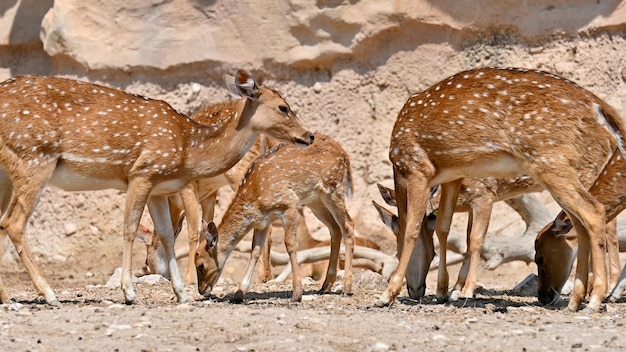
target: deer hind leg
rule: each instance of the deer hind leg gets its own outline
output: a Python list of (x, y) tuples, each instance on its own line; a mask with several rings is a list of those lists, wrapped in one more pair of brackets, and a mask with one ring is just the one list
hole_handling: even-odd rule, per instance
[[(465, 272), (461, 269), (455, 289), (460, 289), (460, 297), (465, 298), (473, 298), (476, 287), (477, 274), (481, 251), (483, 246), (489, 223), (492, 210), (492, 206), (495, 200), (495, 197), (481, 197), (473, 202), (471, 214), (468, 225), (467, 242), (467, 251), (463, 266), (465, 267), (467, 262), (467, 268)], [(461, 276), (462, 273), (466, 275), (463, 279)]]
[[(406, 175), (400, 175), (399, 171), (394, 167), (394, 180), (396, 196), (396, 200), (398, 208), (398, 219), (399, 231), (397, 239), (398, 245), (399, 263), (395, 273), (391, 277), (387, 288), (379, 298), (376, 306), (387, 306), (393, 304), (401, 289), (414, 248), (419, 235), (420, 227), (424, 218), (429, 192), (429, 184), (431, 177), (421, 173), (413, 173)], [(409, 281), (407, 277), (407, 285)]]
[(448, 295), (449, 275), (447, 269), (447, 238), (450, 230), (451, 224), (459, 193), (462, 179), (459, 179), (454, 181), (448, 182), (441, 185), (441, 197), (438, 216), (435, 224), (440, 250), (439, 256), (440, 262), (438, 270), (438, 279), (436, 297), (439, 302), (444, 302), (448, 300)]
[(470, 265), (470, 246), (471, 236), (474, 220), (473, 222), (474, 215), (472, 209), (468, 213), (468, 222), (466, 230), (466, 248), (467, 248), (462, 265), (459, 271), (458, 277), (452, 293), (450, 297), (451, 300), (457, 300), (460, 295), (460, 291), (462, 290), (466, 283)]
[(332, 192), (327, 199), (326, 197), (322, 198), (326, 215), (325, 219), (319, 218), (329, 227), (331, 238), (331, 253), (325, 280), (321, 292), (328, 292), (336, 279), (339, 262), (339, 253), (342, 238), (344, 243), (344, 267), (343, 292), (348, 295), (352, 295), (352, 266), (355, 240), (354, 235), (354, 223), (347, 210), (345, 203), (344, 192)]
[[(12, 184), (9, 182), (0, 186), (4, 189), (0, 190), (0, 214), (4, 214), (9, 204), (11, 198), (12, 192)], [(7, 235), (4, 231), (0, 231), (0, 265), (6, 250), (7, 239)], [(0, 303), (10, 303), (10, 297), (7, 292), (0, 278)]]
[(38, 293), (43, 296), (47, 303), (58, 306), (58, 302), (53, 291), (45, 279), (41, 270), (34, 260), (31, 252), (26, 240), (25, 233), (28, 222), (40, 198), (46, 183), (52, 174), (56, 164), (56, 160), (45, 162), (41, 159), (39, 167), (31, 173), (24, 175), (14, 175), (14, 191), (11, 199), (1, 220), (0, 237), (7, 234), (14, 246)]
[(618, 282), (620, 275), (621, 265), (620, 267), (619, 250), (619, 241), (617, 235), (617, 219), (613, 219), (607, 223), (607, 246), (609, 266), (609, 275), (610, 279), (609, 290), (612, 290)]
[[(272, 243), (271, 236), (271, 226), (268, 226), (268, 233), (266, 237), (265, 243), (262, 247), (257, 269), (257, 275), (259, 282), (266, 283), (273, 279), (272, 271), (271, 254), (271, 247)], [(297, 220), (301, 222), (301, 219)]]
[(606, 227), (604, 206), (591, 196), (577, 180), (576, 175), (563, 174), (563, 170), (559, 170), (557, 176), (553, 173), (548, 177), (544, 174), (542, 180), (556, 201), (568, 214), (576, 230), (579, 244), (576, 273), (574, 287), (568, 306), (569, 311), (577, 311), (586, 295), (587, 290), (589, 255), (591, 256), (591, 260), (593, 275), (593, 282), (591, 296), (586, 311), (598, 311), (607, 292), (606, 247)]
[(200, 205), (198, 201), (198, 197), (196, 187), (192, 186), (196, 183), (190, 183), (184, 188), (180, 192), (184, 209), (186, 213), (187, 226), (188, 230), (188, 245), (189, 249), (187, 271), (186, 273), (185, 284), (190, 285), (197, 281), (197, 275), (194, 260), (200, 236), (199, 231), (201, 231)]
[[(176, 259), (174, 248), (175, 241), (174, 234), (174, 229), (170, 217), (168, 201), (166, 196), (152, 196), (147, 200), (148, 209), (153, 220), (156, 229), (159, 234), (159, 238), (165, 252), (171, 278), (172, 288), (179, 302), (183, 303), (187, 301), (187, 298), (181, 278)], [(135, 227), (133, 223), (127, 225)]]
[(256, 265), (262, 253), (262, 250), (266, 242), (271, 224), (260, 230), (256, 229), (254, 230), (251, 253), (249, 261), (247, 265), (245, 273), (239, 288), (231, 300), (232, 303), (241, 303), (244, 301), (244, 297), (248, 290), (251, 284)]
[(296, 237), (297, 227), (297, 208), (290, 208), (285, 211), (283, 215), (284, 239), (285, 246), (289, 257), (292, 273), (293, 291), (291, 301), (294, 302), (300, 302), (302, 299), (303, 292), (301, 276), (297, 259), (297, 241)]

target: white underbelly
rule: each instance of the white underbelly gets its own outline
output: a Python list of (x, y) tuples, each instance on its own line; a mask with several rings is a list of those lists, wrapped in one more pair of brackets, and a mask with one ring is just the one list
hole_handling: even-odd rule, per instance
[(459, 167), (450, 168), (446, 168), (437, 173), (431, 182), (430, 187), (431, 187), (462, 178), (482, 178), (486, 177), (501, 178), (520, 176), (529, 174), (516, 159), (508, 155), (503, 155), (499, 157), (479, 164), (460, 165)]
[(59, 164), (48, 181), (48, 185), (60, 188), (66, 191), (91, 191), (109, 189), (115, 189), (123, 191), (126, 191), (128, 186), (127, 182), (120, 180), (99, 178), (90, 176), (75, 172), (69, 168), (63, 166), (63, 164)]

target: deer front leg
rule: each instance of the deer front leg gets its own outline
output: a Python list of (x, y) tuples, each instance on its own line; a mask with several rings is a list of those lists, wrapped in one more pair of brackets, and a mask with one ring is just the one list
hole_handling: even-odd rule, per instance
[(410, 259), (418, 237), (418, 232), (423, 220), (429, 192), (429, 178), (423, 175), (411, 175), (407, 178), (400, 176), (394, 167), (396, 198), (398, 209), (398, 219), (399, 231), (397, 239), (398, 243), (398, 252), (400, 260), (396, 271), (391, 277), (387, 288), (384, 293), (380, 296), (376, 306), (380, 307), (392, 305), (399, 293), (401, 289)]
[(230, 301), (233, 303), (241, 303), (244, 301), (244, 297), (248, 290), (251, 284), (256, 265), (262, 252), (262, 250), (266, 242), (271, 224), (261, 230), (255, 229), (254, 231), (250, 258), (242, 281), (238, 290)]
[(171, 278), (173, 290), (179, 302), (183, 303), (187, 301), (187, 297), (184, 288), (177, 263), (174, 248), (175, 243), (173, 226), (170, 218), (168, 201), (166, 196), (151, 196), (147, 202), (149, 211), (159, 235), (159, 238), (165, 252)]

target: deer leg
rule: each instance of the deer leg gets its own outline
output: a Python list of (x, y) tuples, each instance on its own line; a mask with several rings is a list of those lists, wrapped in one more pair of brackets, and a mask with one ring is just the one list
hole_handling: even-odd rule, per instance
[(201, 227), (200, 210), (195, 183), (189, 183), (186, 187), (181, 190), (180, 193), (186, 214), (188, 233), (188, 244), (189, 248), (188, 261), (185, 283), (189, 285), (193, 284), (197, 279), (196, 270), (194, 260), (199, 240), (199, 232)]
[(593, 282), (591, 296), (586, 311), (598, 311), (607, 291), (606, 248), (606, 224), (604, 207), (593, 197), (587, 191), (581, 184), (573, 180), (577, 180), (576, 175), (569, 175), (561, 170), (557, 170), (548, 177), (544, 174), (542, 180), (556, 201), (568, 214), (576, 231), (579, 244), (576, 273), (574, 287), (568, 306), (568, 310), (577, 311), (587, 292), (589, 253), (591, 257), (591, 263), (593, 274)]
[[(43, 296), (47, 303), (53, 305), (59, 305), (54, 293), (45, 278), (40, 268), (35, 262), (32, 254), (26, 240), (25, 233), (28, 222), (40, 198), (46, 183), (55, 168), (56, 160), (41, 165), (30, 174), (16, 177), (14, 181), (14, 195), (11, 199), (1, 220), (0, 237), (8, 235), (16, 250), (38, 293)], [(28, 184), (23, 184), (24, 180), (28, 180)]]
[(609, 286), (611, 290), (617, 285), (620, 275), (621, 266), (620, 268), (619, 249), (619, 242), (617, 234), (617, 221), (614, 217), (610, 222), (607, 223), (607, 246), (609, 265), (609, 272), (610, 282)]
[(400, 260), (397, 268), (395, 272), (391, 277), (387, 288), (380, 297), (376, 305), (380, 307), (392, 305), (399, 293), (406, 274), (409, 263), (419, 235), (420, 227), (424, 218), (427, 200), (428, 200), (430, 178), (425, 175), (419, 173), (406, 175), (406, 176), (400, 174), (394, 165), (394, 180), (396, 195), (396, 201), (398, 208), (398, 218), (399, 232), (397, 237), (398, 245), (398, 253)]
[(159, 238), (165, 252), (172, 283), (172, 287), (177, 298), (180, 303), (186, 302), (187, 298), (181, 278), (176, 259), (174, 248), (175, 241), (174, 236), (174, 231), (172, 223), (169, 217), (169, 207), (166, 196), (152, 196), (147, 200), (148, 209), (153, 220), (156, 228), (159, 234)]
[[(10, 297), (7, 292), (2, 282), (1, 277), (0, 280), (0, 303), (1, 303), (5, 304), (10, 302)], [(7, 235), (4, 233), (0, 232), (0, 262), (1, 262), (5, 252), (7, 240)]]
[(488, 201), (482, 206), (474, 206), (473, 225), (471, 228), (471, 232), (468, 236), (469, 268), (466, 279), (462, 288), (460, 296), (464, 298), (470, 298), (474, 296), (474, 292), (476, 288), (476, 284), (478, 267), (481, 252), (487, 231), (492, 210), (492, 201)]
[(285, 232), (284, 239), (286, 250), (289, 256), (292, 273), (293, 291), (291, 301), (294, 302), (300, 302), (302, 299), (303, 290), (302, 286), (302, 282), (297, 259), (297, 241), (296, 237), (297, 217), (297, 209), (287, 209), (283, 215), (283, 224)]
[(449, 276), (447, 268), (447, 238), (450, 230), (452, 219), (456, 205), (462, 179), (459, 179), (454, 181), (448, 182), (441, 185), (441, 197), (438, 216), (435, 224), (437, 236), (439, 241), (440, 251), (439, 255), (440, 263), (438, 270), (438, 281), (436, 295), (438, 302), (444, 302), (448, 300), (448, 296)]
[[(343, 194), (331, 193), (331, 199), (327, 205), (331, 211), (334, 220), (340, 231), (344, 244), (344, 267), (343, 290), (344, 294), (352, 295), (353, 272), (352, 271), (355, 241), (354, 228), (354, 223), (346, 207)], [(339, 238), (339, 232), (334, 235)]]
[(271, 224), (260, 230), (255, 229), (253, 236), (252, 247), (249, 262), (248, 262), (244, 276), (239, 288), (231, 300), (232, 303), (241, 303), (244, 301), (244, 297), (248, 290), (251, 284), (254, 271), (256, 265), (262, 252), (262, 250), (266, 242)]
[(338, 225), (335, 221), (330, 211), (322, 204), (308, 204), (309, 207), (314, 214), (322, 223), (328, 227), (330, 234), (330, 238), (331, 242), (329, 260), (324, 281), (320, 290), (319, 294), (329, 293), (333, 285), (336, 280), (339, 262), (339, 256), (341, 240), (341, 231)]
[(259, 260), (259, 264), (257, 270), (257, 274), (259, 281), (265, 283), (273, 279), (272, 271), (271, 254), (271, 247), (272, 243), (271, 236), (271, 226), (268, 226), (265, 244), (262, 247), (262, 248)]
[(468, 222), (466, 230), (466, 247), (467, 249), (464, 255), (463, 263), (458, 275), (457, 281), (454, 287), (453, 292), (451, 295), (451, 300), (456, 300), (458, 297), (466, 282), (470, 265), (470, 249), (471, 234), (473, 226), (473, 212), (471, 209), (468, 213)]

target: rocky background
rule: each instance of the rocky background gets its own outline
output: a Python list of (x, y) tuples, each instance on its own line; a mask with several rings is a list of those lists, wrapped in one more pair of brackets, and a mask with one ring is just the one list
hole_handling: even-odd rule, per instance
[[(331, 135), (339, 141), (352, 157), (355, 191), (350, 207), (359, 234), (377, 240), (388, 253), (395, 251), (395, 240), (379, 221), (370, 200), (380, 200), (375, 183), (391, 184), (392, 171), (388, 158), (389, 137), (396, 115), (409, 96), (460, 70), (481, 66), (511, 66), (547, 70), (576, 81), (606, 100), (626, 117), (626, 1), (604, 0), (453, 1), (449, 0), (236, 0), (0, 0), (0, 80), (23, 74), (56, 75), (91, 81), (164, 100), (185, 113), (192, 113), (204, 104), (229, 99), (221, 77), (241, 67), (250, 70), (266, 85), (278, 89), (310, 128)], [(48, 188), (29, 224), (28, 237), (32, 249), (41, 263), (64, 263), (86, 273), (111, 271), (121, 264), (123, 195), (116, 191), (70, 193)], [(493, 213), (490, 231), (518, 235), (523, 227), (519, 218), (503, 204)], [(11, 245), (3, 256), (2, 271), (22, 269)], [(327, 234), (318, 223), (309, 222), (320, 238)], [(225, 192), (220, 209), (229, 201)], [(144, 260), (136, 249), (136, 263)], [(457, 232), (465, 222), (457, 221)], [(557, 214), (555, 204), (549, 206)]]

